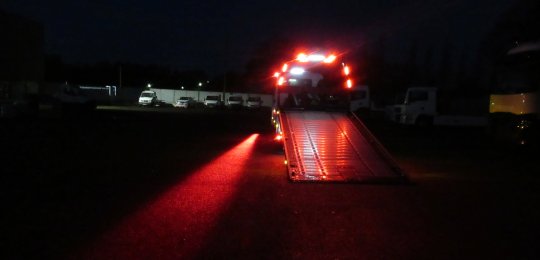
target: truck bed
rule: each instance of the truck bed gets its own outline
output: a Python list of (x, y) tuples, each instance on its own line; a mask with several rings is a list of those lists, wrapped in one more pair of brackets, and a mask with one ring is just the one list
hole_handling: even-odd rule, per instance
[(384, 148), (356, 117), (352, 118), (345, 114), (341, 113), (318, 111), (286, 111), (280, 114), (280, 119), (284, 137), (284, 144), (289, 176), (292, 181), (323, 181), (346, 182), (398, 182), (406, 180), (399, 168)]

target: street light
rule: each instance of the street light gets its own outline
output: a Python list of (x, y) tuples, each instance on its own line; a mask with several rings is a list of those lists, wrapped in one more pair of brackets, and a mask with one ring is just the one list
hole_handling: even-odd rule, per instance
[(198, 98), (197, 98), (200, 103), (200, 90), (202, 86), (202, 82), (199, 82), (198, 85)]
[(150, 83), (148, 83), (147, 86), (147, 88), (151, 88), (152, 84)]

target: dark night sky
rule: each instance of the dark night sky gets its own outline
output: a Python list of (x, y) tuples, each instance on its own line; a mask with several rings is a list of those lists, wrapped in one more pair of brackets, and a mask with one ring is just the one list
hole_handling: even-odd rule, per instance
[(149, 1), (126, 1), (108, 0), (82, 1), (2, 0), (1, 9), (31, 18), (42, 23), (45, 29), (46, 49), (48, 53), (60, 54), (67, 62), (88, 63), (105, 60), (168, 65), (180, 69), (201, 68), (213, 73), (229, 69), (241, 69), (256, 47), (273, 37), (283, 36), (294, 39), (335, 41), (348, 48), (362, 46), (361, 41), (371, 41), (381, 33), (388, 35), (393, 52), (388, 54), (399, 58), (399, 53), (405, 50), (412, 39), (427, 45), (450, 39), (454, 45), (473, 49), (497, 19), (515, 0), (382, 0), (346, 1), (342, 0), (324, 1), (223, 1), (219, 0)]

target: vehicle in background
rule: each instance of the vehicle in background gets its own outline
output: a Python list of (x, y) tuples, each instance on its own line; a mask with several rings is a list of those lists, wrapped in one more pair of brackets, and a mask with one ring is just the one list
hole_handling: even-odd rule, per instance
[(59, 92), (52, 95), (54, 106), (58, 107), (64, 113), (69, 113), (86, 112), (94, 110), (97, 106), (96, 101), (90, 98), (83, 94), (79, 86), (69, 85), (64, 85)]
[(350, 95), (351, 96), (350, 103), (350, 109), (352, 112), (356, 112), (360, 110), (367, 110), (371, 109), (371, 105), (369, 87), (365, 85), (360, 85), (355, 87), (354, 86), (351, 90)]
[(248, 97), (248, 98), (246, 102), (246, 107), (250, 109), (259, 109), (262, 105), (262, 101), (261, 97), (257, 96)]
[(9, 118), (31, 116), (37, 116), (39, 109), (39, 101), (37, 97), (27, 97), (29, 98), (13, 99), (0, 99), (0, 118)]
[(180, 97), (176, 102), (174, 105), (175, 107), (184, 108), (189, 108), (194, 106), (196, 102), (195, 101), (192, 97)]
[(148, 106), (155, 106), (159, 104), (159, 103), (156, 92), (148, 90), (146, 90), (141, 92), (138, 102), (139, 105)]
[(16, 82), (0, 81), (0, 118), (30, 117), (37, 116), (39, 112), (39, 104), (40, 100), (39, 95), (39, 85), (35, 82), (26, 82), (28, 81)]
[(482, 108), (487, 101), (487, 96), (485, 100), (481, 97), (469, 98), (462, 97), (459, 92), (448, 93), (445, 95), (435, 87), (412, 87), (407, 89), (403, 104), (395, 106), (394, 116), (398, 119), (400, 124), (425, 126), (436, 125), (459, 126), (486, 126), (488, 121), (487, 118), (487, 110)]
[(244, 101), (242, 97), (243, 96), (229, 96), (227, 100), (227, 107), (230, 108), (235, 108), (237, 109), (242, 108)]
[(540, 97), (540, 41), (523, 43), (509, 50), (498, 68), (496, 85), (490, 89), (489, 114), (489, 131), (495, 138), (499, 140), (521, 145), (534, 144), (538, 145), (539, 141)]
[(221, 100), (221, 96), (217, 95), (208, 95), (204, 100), (204, 104), (206, 107), (213, 108), (217, 108), (222, 106), (223, 104)]

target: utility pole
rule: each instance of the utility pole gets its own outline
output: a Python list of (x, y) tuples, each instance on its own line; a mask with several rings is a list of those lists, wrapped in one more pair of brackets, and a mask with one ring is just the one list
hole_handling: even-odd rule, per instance
[(225, 49), (224, 54), (224, 69), (225, 69), (223, 81), (223, 101), (225, 104), (226, 98), (225, 100), (227, 85), (227, 76), (228, 70), (229, 42), (229, 23), (230, 19), (226, 19), (225, 27), (226, 27), (225, 43), (224, 45)]
[(123, 66), (119, 65), (119, 88), (122, 88), (122, 67)]

